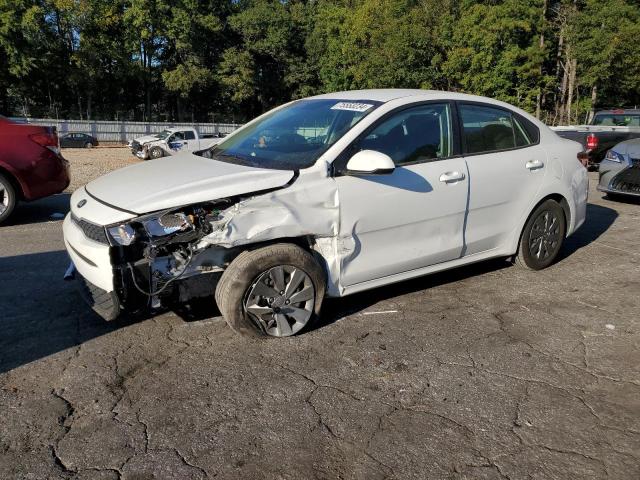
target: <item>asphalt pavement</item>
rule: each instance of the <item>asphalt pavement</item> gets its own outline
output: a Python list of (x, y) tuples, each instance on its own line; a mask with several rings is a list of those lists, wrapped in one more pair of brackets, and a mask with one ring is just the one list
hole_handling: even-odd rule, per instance
[(499, 259), (327, 302), (320, 326), (294, 338), (254, 341), (235, 335), (212, 308), (167, 313), (142, 321), (104, 322), (91, 313), (70, 284), (61, 280), (68, 263), (62, 240), (61, 221), (54, 214), (68, 211), (67, 193), (20, 207), (14, 223), (0, 228), (0, 479), (386, 479), (640, 479), (640, 203), (610, 201), (594, 190), (596, 175), (591, 173), (592, 189), (587, 223), (567, 241), (558, 263), (541, 272), (528, 272)]

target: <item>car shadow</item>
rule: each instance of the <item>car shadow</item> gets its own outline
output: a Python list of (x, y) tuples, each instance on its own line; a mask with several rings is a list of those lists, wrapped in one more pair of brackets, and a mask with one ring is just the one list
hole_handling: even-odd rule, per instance
[(70, 259), (65, 251), (51, 252), (0, 258), (0, 269), (2, 281), (0, 292), (0, 374), (42, 358), (81, 344), (89, 340), (109, 333), (135, 322), (135, 320), (127, 319), (111, 322), (106, 322), (95, 314), (81, 299), (72, 282), (64, 282), (62, 277)]
[(586, 218), (585, 222), (574, 234), (567, 238), (559, 255), (556, 261), (557, 263), (567, 258), (580, 249), (588, 245), (596, 240), (609, 229), (619, 215), (617, 211), (608, 207), (589, 203), (587, 205)]
[[(328, 298), (323, 305), (322, 318), (315, 324), (314, 329), (322, 328), (350, 315), (356, 314), (382, 301), (423, 290), (463, 280), (472, 277), (512, 267), (512, 263), (503, 258), (498, 258), (445, 271), (405, 281), (363, 292), (342, 298)], [(588, 204), (585, 224), (566, 240), (556, 262), (560, 262), (596, 240), (608, 230), (618, 216), (616, 210), (600, 205)]]
[[(69, 261), (66, 251), (61, 250), (51, 252), (4, 257), (0, 257), (0, 270), (2, 285), (0, 292), (0, 374), (39, 359), (76, 346), (95, 338), (139, 322), (143, 318), (125, 318), (111, 322), (106, 322), (92, 312), (80, 298), (72, 282), (63, 282), (62, 277)], [(326, 299), (321, 318), (316, 324), (314, 329), (322, 328), (350, 315), (363, 311), (381, 301), (500, 270), (512, 266), (504, 259), (494, 259), (390, 285), (338, 299)], [(599, 238), (613, 223), (618, 215), (616, 211), (605, 206), (589, 204), (587, 210), (587, 222), (567, 240), (559, 259), (561, 261)], [(185, 321), (196, 321), (218, 316), (219, 312), (212, 297), (172, 310)]]
[(611, 202), (614, 204), (621, 204), (640, 205), (640, 196), (622, 195), (611, 196), (609, 195), (604, 195), (600, 198), (607, 202)]
[(31, 202), (20, 202), (9, 220), (2, 226), (19, 225), (23, 225), (48, 221), (52, 221), (61, 220), (70, 210), (70, 193), (62, 193)]

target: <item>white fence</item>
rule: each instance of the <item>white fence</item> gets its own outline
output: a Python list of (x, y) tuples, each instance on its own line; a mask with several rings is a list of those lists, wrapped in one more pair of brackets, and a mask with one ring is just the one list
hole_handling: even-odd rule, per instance
[(133, 138), (161, 131), (166, 128), (177, 127), (193, 127), (201, 134), (228, 134), (238, 128), (241, 124), (215, 123), (173, 123), (151, 122), (103, 121), (77, 120), (40, 119), (32, 118), (12, 118), (12, 120), (43, 126), (56, 126), (59, 135), (70, 132), (87, 133), (97, 138), (99, 142), (105, 142), (126, 143)]

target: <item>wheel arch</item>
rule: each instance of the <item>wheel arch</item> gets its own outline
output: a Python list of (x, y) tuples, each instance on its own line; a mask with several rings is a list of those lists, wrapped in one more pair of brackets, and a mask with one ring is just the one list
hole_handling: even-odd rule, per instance
[(569, 235), (572, 216), (571, 206), (566, 198), (563, 194), (556, 192), (547, 194), (539, 199), (536, 203), (532, 205), (527, 214), (520, 223), (513, 235), (509, 250), (514, 255), (518, 250), (519, 245), (526, 225), (534, 211), (543, 203), (548, 200), (554, 200), (560, 205), (563, 211), (566, 225), (565, 232), (565, 239)]
[(16, 193), (17, 200), (25, 200), (25, 191), (22, 185), (14, 173), (7, 168), (2, 164), (0, 162), (0, 173), (7, 178), (13, 187)]

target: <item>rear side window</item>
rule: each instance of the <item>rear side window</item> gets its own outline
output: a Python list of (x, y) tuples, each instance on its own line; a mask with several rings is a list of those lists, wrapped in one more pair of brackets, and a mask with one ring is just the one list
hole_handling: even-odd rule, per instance
[(466, 147), (466, 153), (480, 153), (506, 150), (530, 145), (536, 142), (538, 138), (532, 138), (534, 126), (527, 125), (525, 120), (506, 110), (486, 106), (463, 104), (459, 106), (463, 130), (463, 136)]
[(182, 132), (184, 136), (184, 140), (191, 140), (195, 139), (195, 135), (193, 131), (186, 131)]

